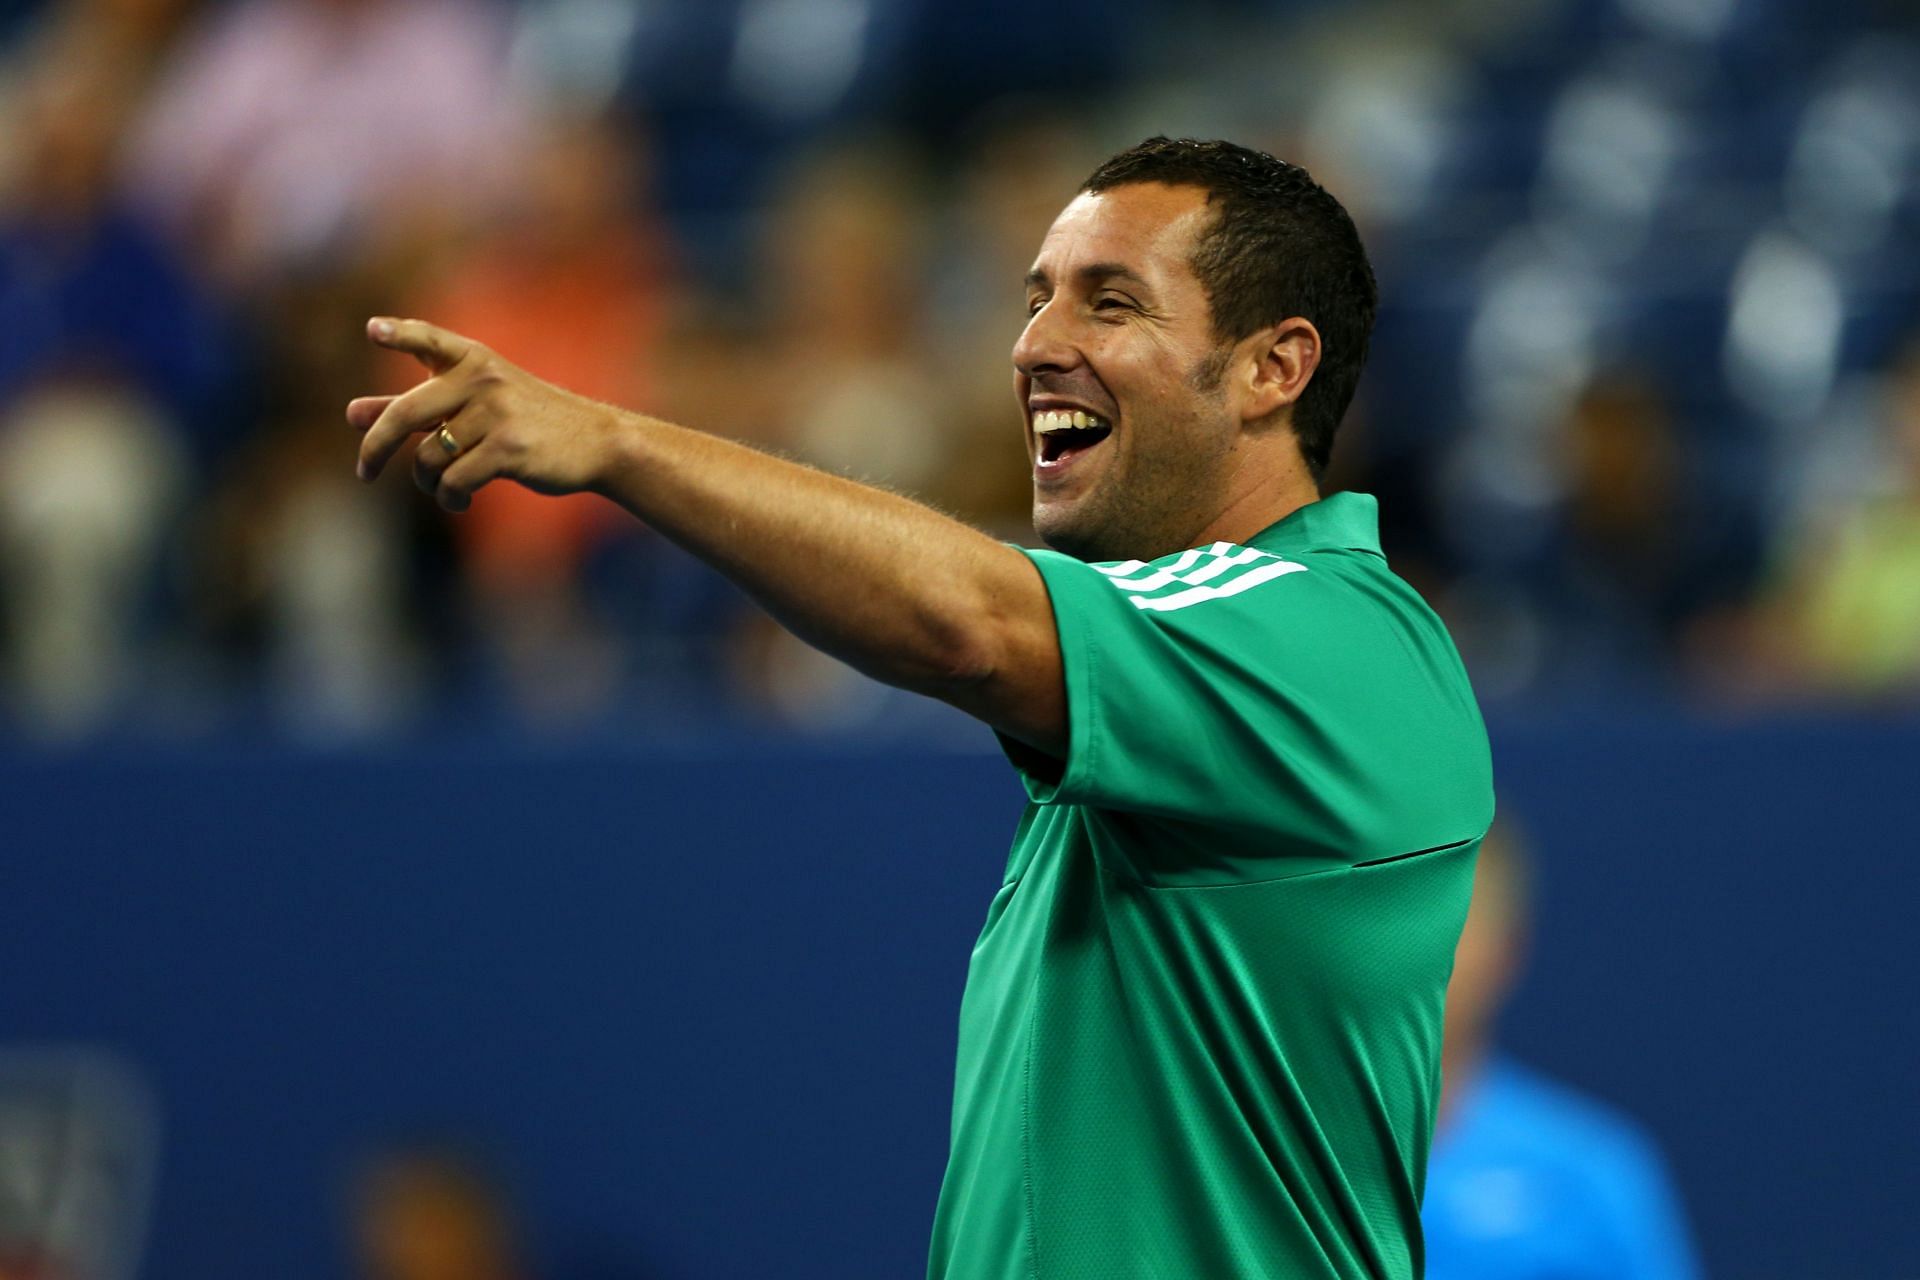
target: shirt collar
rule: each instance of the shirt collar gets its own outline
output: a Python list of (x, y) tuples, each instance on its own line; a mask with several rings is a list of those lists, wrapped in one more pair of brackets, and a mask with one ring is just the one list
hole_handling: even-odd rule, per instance
[(1380, 544), (1377, 501), (1372, 495), (1343, 491), (1303, 506), (1254, 536), (1247, 545), (1269, 552), (1294, 555), (1323, 550), (1355, 550), (1385, 558)]

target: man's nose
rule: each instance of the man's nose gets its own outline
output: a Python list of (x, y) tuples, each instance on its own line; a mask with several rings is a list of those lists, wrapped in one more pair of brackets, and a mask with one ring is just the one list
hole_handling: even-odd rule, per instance
[(1075, 367), (1081, 360), (1080, 352), (1072, 340), (1066, 304), (1054, 298), (1033, 315), (1013, 346), (1012, 355), (1014, 365), (1020, 373), (1030, 377), (1043, 373), (1064, 371)]

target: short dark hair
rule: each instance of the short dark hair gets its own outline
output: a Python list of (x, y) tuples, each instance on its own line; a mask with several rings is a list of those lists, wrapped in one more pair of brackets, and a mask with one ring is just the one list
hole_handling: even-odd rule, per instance
[(1233, 143), (1153, 137), (1106, 160), (1080, 188), (1095, 194), (1123, 185), (1151, 183), (1202, 188), (1219, 214), (1199, 240), (1191, 264), (1208, 297), (1215, 337), (1228, 344), (1292, 316), (1303, 316), (1320, 331), (1323, 347), (1320, 363), (1295, 406), (1292, 423), (1311, 476), (1318, 482), (1328, 466), (1334, 435), (1350, 403), (1366, 359), (1377, 302), (1377, 289), (1372, 269), (1354, 223), (1342, 205), (1299, 166)]

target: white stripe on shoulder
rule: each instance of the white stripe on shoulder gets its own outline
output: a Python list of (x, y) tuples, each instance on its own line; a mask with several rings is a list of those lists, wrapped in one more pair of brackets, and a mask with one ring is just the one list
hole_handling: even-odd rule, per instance
[[(1170, 565), (1139, 578), (1135, 578), (1116, 573), (1112, 568), (1100, 570), (1109, 574), (1115, 586), (1125, 591), (1152, 591), (1185, 580), (1182, 575), (1196, 564), (1207, 553), (1202, 549), (1194, 549), (1183, 553)], [(1149, 566), (1136, 561), (1130, 563), (1136, 567), (1130, 573)]]
[[(1131, 603), (1142, 610), (1173, 611), (1210, 600), (1231, 597), (1268, 581), (1309, 569), (1303, 564), (1271, 558), (1269, 563), (1261, 565), (1231, 578), (1221, 585), (1197, 585), (1168, 595), (1132, 597)], [(1185, 580), (1191, 582), (1197, 574)]]
[(1201, 584), (1212, 580), (1238, 566), (1274, 557), (1253, 548), (1232, 548), (1229, 543), (1215, 545), (1228, 550), (1215, 552), (1215, 558), (1208, 564), (1180, 576), (1180, 581), (1190, 584)]

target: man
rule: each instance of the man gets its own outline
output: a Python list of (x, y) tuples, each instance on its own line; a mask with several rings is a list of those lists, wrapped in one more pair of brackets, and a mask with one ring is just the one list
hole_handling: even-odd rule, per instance
[(995, 728), (1032, 797), (973, 958), (962, 1008), (950, 1160), (935, 1223), (929, 1275), (937, 1280), (1417, 1276), (1421, 1266), (1418, 1206), (1435, 1103), (1444, 987), (1492, 801), (1487, 739), (1466, 677), (1440, 622), (1381, 558), (1373, 500), (1350, 493), (1321, 499), (1317, 483), (1364, 360), (1374, 305), (1373, 275), (1347, 213), (1299, 168), (1230, 144), (1153, 139), (1101, 165), (1047, 233), (1027, 281), (1027, 325), (1012, 351), (1044, 551), (1012, 549), (913, 502), (541, 384), (481, 346), (418, 321), (373, 321), (374, 340), (416, 354), (435, 376), (403, 397), (355, 400), (363, 475), (375, 474), (414, 433), (416, 481), (456, 511), (480, 485), (504, 475), (547, 493), (594, 489), (731, 575), (795, 633), (878, 678), (949, 701)]
[(1504, 822), (1488, 836), (1478, 859), (1471, 910), (1458, 946), (1446, 1005), (1442, 1102), (1423, 1212), (1428, 1250), (1428, 1280), (1695, 1280), (1699, 1273), (1679, 1202), (1656, 1147), (1630, 1118), (1533, 1071), (1496, 1050), (1493, 1033), (1495, 1019), (1523, 965), (1529, 917), (1529, 871), (1524, 846)]

